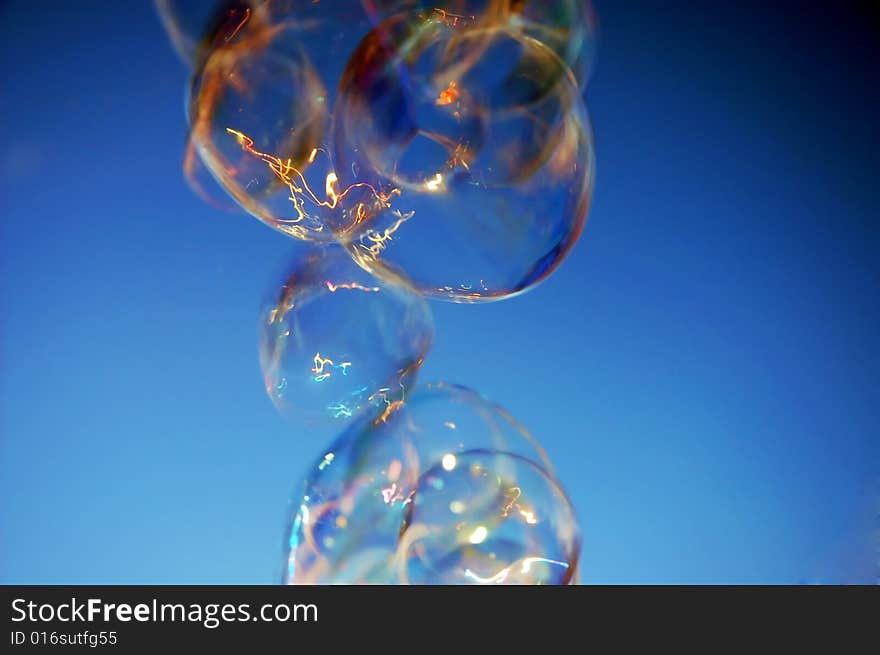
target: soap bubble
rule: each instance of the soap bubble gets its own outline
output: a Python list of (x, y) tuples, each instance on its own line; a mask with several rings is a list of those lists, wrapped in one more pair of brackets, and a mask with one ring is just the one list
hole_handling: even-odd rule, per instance
[(472, 450), (448, 456), (421, 476), (409, 505), (396, 563), (400, 580), (413, 584), (567, 584), (573, 579), (580, 548), (580, 538), (574, 511), (567, 497), (556, 481), (535, 463), (517, 455), (491, 450)]
[(297, 259), (280, 284), (274, 287), (260, 314), (259, 339), (260, 362), (268, 395), (282, 414), (300, 420), (315, 430), (349, 420), (367, 407), (384, 408), (403, 399), (431, 345), (433, 333), (430, 311), (422, 298), (400, 287), (390, 287), (373, 279), (352, 263), (344, 251), (336, 245), (313, 250), (303, 258)]
[[(326, 162), (320, 150), (329, 118), (325, 90), (308, 56), (298, 47), (289, 30), (274, 26), (235, 44), (214, 50), (192, 83), (189, 107), (192, 138), (203, 161), (222, 187), (248, 212), (278, 230), (302, 239), (328, 239), (332, 236), (325, 226), (332, 201), (323, 197)], [(317, 194), (310, 193), (311, 185), (316, 186)]]
[[(330, 119), (338, 78), (360, 35), (368, 29), (368, 20), (357, 0), (315, 3), (302, 0), (288, 0), (262, 3), (244, 29), (209, 52), (193, 77), (188, 101), (191, 136), (202, 159), (217, 181), (246, 211), (277, 230), (295, 238), (323, 242), (333, 241), (335, 231), (345, 230), (362, 220), (369, 206), (336, 184), (336, 176), (327, 146)], [(365, 189), (368, 201), (374, 197)]]
[[(510, 453), (535, 463), (551, 480), (554, 473), (545, 452), (532, 435), (509, 414), (470, 389), (441, 383), (420, 387), (408, 395), (405, 402), (389, 402), (381, 413), (363, 415), (349, 426), (308, 471), (303, 490), (296, 496), (287, 535), (284, 582), (288, 584), (372, 583), (389, 584), (403, 581), (399, 557), (410, 555), (408, 550), (399, 553), (400, 531), (413, 521), (409, 507), (426, 473), (473, 449)], [(529, 470), (517, 459), (517, 466)]]
[(518, 51), (515, 67), (502, 66), (503, 75), (491, 77), (492, 62), (477, 61), (465, 69), (444, 63), (455, 31), (437, 20), (413, 24), (404, 18), (391, 20), (365, 38), (343, 76), (334, 117), (334, 155), (341, 184), (357, 182), (379, 191), (391, 207), (373, 213), (345, 238), (351, 254), (362, 268), (392, 283), (410, 284), (426, 296), (460, 302), (498, 299), (526, 290), (548, 276), (564, 259), (582, 231), (592, 195), (594, 160), (592, 134), (588, 114), (571, 75), (564, 75), (548, 89), (542, 71), (563, 69), (560, 60), (543, 45), (503, 30), (467, 32), (455, 42), (464, 44), (470, 39), (503, 43)]

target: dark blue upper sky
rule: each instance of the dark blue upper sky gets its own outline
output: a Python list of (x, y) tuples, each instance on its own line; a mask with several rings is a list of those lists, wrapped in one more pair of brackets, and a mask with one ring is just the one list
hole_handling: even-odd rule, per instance
[[(598, 170), (595, 202), (583, 237), (563, 266), (540, 287), (518, 298), (484, 306), (434, 305), (437, 337), (422, 377), (471, 385), (505, 406), (543, 441), (576, 507), (585, 532), (582, 579), (587, 582), (831, 582), (876, 580), (880, 478), (878, 344), (880, 329), (877, 181), (877, 48), (866, 17), (854, 9), (769, 8), (747, 3), (645, 3), (597, 2), (602, 37), (596, 71), (587, 93), (596, 131)], [(28, 583), (257, 583), (277, 581), (286, 503), (307, 466), (325, 445), (283, 423), (262, 389), (256, 350), (256, 314), (268, 282), (298, 245), (247, 217), (219, 213), (191, 194), (180, 173), (186, 71), (174, 56), (149, 3), (7, 3), (1, 7), (4, 68), (0, 160), (0, 581)]]

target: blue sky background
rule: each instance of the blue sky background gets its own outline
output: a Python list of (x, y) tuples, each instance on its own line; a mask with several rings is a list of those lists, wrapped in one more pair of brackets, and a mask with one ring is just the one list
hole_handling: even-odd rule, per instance
[[(605, 583), (876, 582), (880, 433), (880, 269), (877, 192), (877, 45), (866, 14), (857, 9), (768, 8), (742, 3), (596, 2), (602, 26), (598, 66), (587, 93), (597, 135), (598, 175), (594, 206), (582, 239), (557, 273), (530, 294), (486, 306), (434, 305), (437, 337), (422, 379), (445, 379), (474, 387), (507, 407), (543, 441), (578, 510), (585, 533), (582, 581)], [(191, 194), (180, 173), (185, 70), (175, 58), (149, 2), (2, 3), (4, 80), (0, 125), (0, 583), (271, 583), (277, 580), (287, 501), (306, 467), (325, 445), (283, 423), (263, 391), (256, 351), (256, 314), (267, 283), (298, 245), (249, 218), (219, 213)]]

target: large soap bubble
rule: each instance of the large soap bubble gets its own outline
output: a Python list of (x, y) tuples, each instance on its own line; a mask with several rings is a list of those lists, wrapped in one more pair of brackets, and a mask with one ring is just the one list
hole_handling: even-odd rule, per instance
[(421, 476), (410, 503), (396, 563), (399, 579), (410, 584), (567, 584), (573, 579), (580, 548), (580, 538), (573, 508), (561, 487), (538, 465), (517, 455), (491, 450), (473, 450), (447, 456)]
[[(359, 183), (377, 192), (391, 207), (372, 213), (345, 237), (351, 254), (365, 270), (394, 283), (411, 284), (426, 296), (462, 302), (498, 299), (526, 290), (549, 275), (561, 263), (581, 233), (590, 204), (594, 173), (594, 154), (590, 122), (576, 84), (556, 55), (544, 45), (505, 30), (465, 30), (462, 35), (439, 20), (413, 22), (406, 17), (389, 20), (365, 38), (342, 78), (334, 119), (334, 156), (341, 185)], [(499, 60), (473, 59), (466, 65), (448, 54), (465, 48), (471, 39), (492, 45), (487, 53)], [(507, 63), (503, 54), (509, 47), (517, 52)], [(548, 86), (544, 71), (559, 79)]]
[[(560, 526), (565, 510), (541, 505), (546, 501), (561, 502), (547, 456), (535, 438), (511, 416), (470, 389), (442, 383), (418, 388), (402, 403), (389, 403), (381, 413), (363, 416), (349, 426), (308, 471), (302, 492), (296, 495), (286, 541), (284, 582), (290, 584), (368, 583), (383, 584), (406, 582), (410, 576), (426, 582), (437, 582), (451, 577), (417, 572), (409, 563), (417, 547), (411, 538), (424, 530), (410, 526), (429, 522), (436, 536), (440, 516), (427, 508), (415, 515), (411, 506), (418, 491), (437, 467), (451, 471), (459, 456), (468, 461), (477, 457), (473, 451), (503, 453), (492, 461), (496, 474), (506, 474), (505, 484), (515, 484), (521, 474), (531, 504), (520, 507), (542, 517), (541, 539), (564, 536), (565, 544), (551, 546), (525, 533), (509, 537), (521, 546), (504, 552), (565, 562), (573, 568), (577, 547), (577, 528), (571, 515), (567, 532)], [(542, 581), (562, 581), (566, 576), (559, 571), (557, 577), (541, 572)], [(495, 510), (497, 504), (480, 501), (488, 514)], [(435, 540), (435, 553), (444, 545)], [(496, 520), (486, 514), (485, 522)], [(547, 482), (536, 480), (542, 474)], [(482, 567), (476, 573), (488, 573)]]
[(416, 374), (431, 345), (433, 332), (430, 311), (423, 299), (405, 289), (377, 282), (352, 263), (344, 251), (336, 245), (311, 250), (306, 256), (297, 259), (281, 282), (274, 284), (260, 315), (259, 335), (260, 359), (267, 393), (282, 414), (299, 420), (317, 431), (328, 425), (344, 422), (368, 407), (384, 410), (389, 404), (401, 401), (415, 380)]

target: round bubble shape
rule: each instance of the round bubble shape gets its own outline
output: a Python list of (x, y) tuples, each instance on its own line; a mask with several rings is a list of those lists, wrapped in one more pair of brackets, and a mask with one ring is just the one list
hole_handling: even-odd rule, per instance
[(367, 408), (384, 409), (389, 403), (400, 401), (415, 381), (416, 374), (431, 346), (433, 334), (431, 312), (422, 298), (402, 288), (389, 286), (373, 279), (356, 266), (339, 246), (313, 247), (305, 256), (298, 257), (283, 278), (272, 290), (260, 313), (259, 336), (260, 361), (267, 393), (283, 415), (303, 423), (313, 432), (348, 421)]
[(543, 470), (553, 472), (545, 452), (533, 436), (508, 413), (470, 389), (445, 383), (423, 385), (409, 394), (404, 402), (388, 402), (384, 410), (373, 415), (364, 414), (348, 426), (308, 471), (302, 491), (295, 496), (286, 538), (284, 583), (289, 584), (393, 584), (401, 581), (397, 555), (401, 530), (407, 525), (409, 505), (424, 474), (459, 454), (474, 449), (510, 452), (539, 463)]
[(349, 203), (349, 191), (360, 190), (358, 185), (340, 188), (326, 144), (338, 76), (348, 55), (369, 25), (359, 1), (351, 0), (335, 3), (280, 0), (260, 5), (262, 20), (251, 19), (247, 28), (211, 50), (192, 79), (188, 103), (191, 136), (198, 153), (215, 179), (245, 210), (268, 225), (292, 237), (310, 241), (327, 242), (334, 240), (334, 231), (345, 230), (362, 220), (370, 208), (362, 199)]
[[(510, 85), (507, 77), (497, 80), (469, 76), (466, 84), (435, 73), (436, 55), (447, 48), (433, 49), (435, 40), (448, 44), (450, 29), (436, 22), (412, 32), (397, 20), (366, 37), (342, 79), (334, 120), (334, 153), (340, 180), (345, 184), (358, 183), (372, 190), (388, 204), (344, 236), (346, 245), (359, 266), (385, 280), (413, 286), (428, 297), (459, 302), (493, 301), (527, 290), (551, 274), (565, 258), (582, 232), (591, 201), (595, 167), (592, 132), (588, 114), (571, 75), (564, 77), (548, 91), (534, 94), (536, 87), (527, 77), (524, 82)], [(506, 40), (530, 52), (530, 62), (559, 62), (542, 44), (497, 32), (492, 38)], [(388, 36), (403, 33), (403, 47), (382, 47)]]
[(325, 91), (308, 57), (297, 45), (292, 31), (279, 26), (255, 33), (240, 41), (214, 50), (192, 82), (189, 104), (191, 138), (202, 160), (220, 185), (248, 212), (272, 227), (300, 239), (326, 240), (332, 237), (327, 221), (334, 207), (333, 197), (326, 197), (323, 180), (328, 165), (320, 149), (329, 117)]
[(441, 462), (421, 476), (408, 508), (405, 527), (401, 534), (396, 563), (399, 580), (413, 584), (516, 584), (565, 585), (573, 581), (580, 550), (580, 533), (574, 510), (562, 487), (537, 464), (520, 456), (493, 450), (471, 450), (445, 456)]
[(597, 19), (589, 0), (364, 0), (365, 7), (376, 24), (402, 13), (409, 13), (422, 19), (440, 21), (459, 30), (474, 28), (489, 30), (500, 27), (524, 37), (538, 41), (552, 49), (573, 73), (581, 89), (585, 86), (591, 74), (595, 58), (598, 29)]

